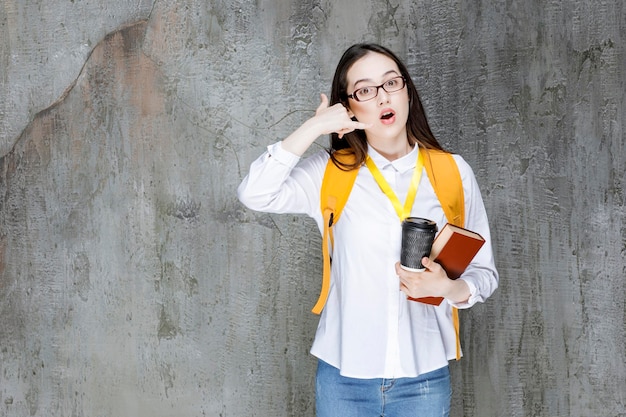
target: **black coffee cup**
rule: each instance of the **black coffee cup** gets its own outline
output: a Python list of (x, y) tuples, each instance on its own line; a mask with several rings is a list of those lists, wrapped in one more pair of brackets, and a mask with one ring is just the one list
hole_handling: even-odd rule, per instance
[(415, 217), (408, 217), (402, 223), (402, 240), (400, 264), (403, 269), (418, 272), (424, 271), (425, 267), (421, 264), (421, 259), (430, 255), (433, 242), (438, 229), (434, 221), (427, 219)]

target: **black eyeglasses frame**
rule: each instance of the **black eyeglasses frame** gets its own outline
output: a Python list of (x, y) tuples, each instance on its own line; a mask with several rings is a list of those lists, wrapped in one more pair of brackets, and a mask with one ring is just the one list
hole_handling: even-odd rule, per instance
[[(377, 86), (365, 86), (360, 88), (356, 90), (351, 94), (346, 97), (354, 100), (358, 102), (364, 102), (369, 101), (375, 99), (378, 95), (380, 87), (387, 93), (393, 93), (402, 90), (406, 85), (406, 81), (405, 77), (401, 76), (397, 76), (392, 78)], [(357, 97), (356, 92), (366, 87), (369, 88), (376, 88), (376, 94), (368, 99), (362, 100)], [(389, 91), (383, 86), (387, 83), (392, 80), (398, 79), (398, 78), (402, 80), (402, 86), (396, 90)]]

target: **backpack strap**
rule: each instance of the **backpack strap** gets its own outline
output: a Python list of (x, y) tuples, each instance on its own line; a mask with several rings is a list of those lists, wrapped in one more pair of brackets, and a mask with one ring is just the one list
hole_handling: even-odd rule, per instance
[[(448, 222), (457, 226), (465, 227), (465, 216), (464, 193), (461, 176), (457, 165), (451, 153), (435, 150), (427, 150), (425, 153), (425, 161), (424, 165), (429, 179), (441, 205)], [(457, 307), (452, 307), (452, 319), (456, 337), (456, 361), (460, 360), (461, 355), (460, 336), (460, 326), (459, 313)]]
[[(330, 288), (330, 282), (331, 264), (330, 249), (334, 244), (334, 240), (332, 230), (332, 226), (337, 222), (350, 194), (358, 173), (359, 169), (355, 169), (347, 171), (340, 168), (329, 157), (323, 179), (320, 193), (320, 205), (323, 218), (323, 239), (322, 243), (323, 255), (323, 275), (321, 291), (317, 302), (311, 311), (316, 314), (320, 314), (326, 302)], [(343, 163), (350, 164), (355, 163), (355, 158), (353, 153), (347, 150), (337, 150), (334, 154), (337, 159)]]
[(460, 227), (464, 227), (465, 220), (464, 194), (461, 176), (456, 162), (451, 154), (443, 151), (421, 148), (420, 151), (424, 151), (425, 161), (424, 166), (427, 172), (428, 177), (441, 205), (448, 222)]

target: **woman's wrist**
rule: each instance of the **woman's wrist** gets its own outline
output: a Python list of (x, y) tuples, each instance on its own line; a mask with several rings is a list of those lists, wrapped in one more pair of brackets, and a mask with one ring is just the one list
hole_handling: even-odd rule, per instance
[(468, 301), (471, 295), (470, 289), (468, 285), (465, 281), (461, 279), (455, 280), (450, 280), (449, 286), (444, 297), (449, 300), (455, 303), (460, 304)]
[(322, 135), (316, 121), (314, 117), (305, 121), (302, 125), (286, 138), (281, 143), (284, 150), (288, 151), (301, 157), (317, 138)]

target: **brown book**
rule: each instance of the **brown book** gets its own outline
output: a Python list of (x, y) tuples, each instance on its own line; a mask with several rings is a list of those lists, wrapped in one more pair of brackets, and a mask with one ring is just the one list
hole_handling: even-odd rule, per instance
[[(442, 266), (450, 279), (457, 279), (466, 269), (485, 242), (484, 238), (475, 232), (447, 223), (438, 234), (433, 243), (430, 258)], [(444, 299), (440, 297), (425, 297), (423, 298), (408, 298), (411, 300), (439, 306)]]

